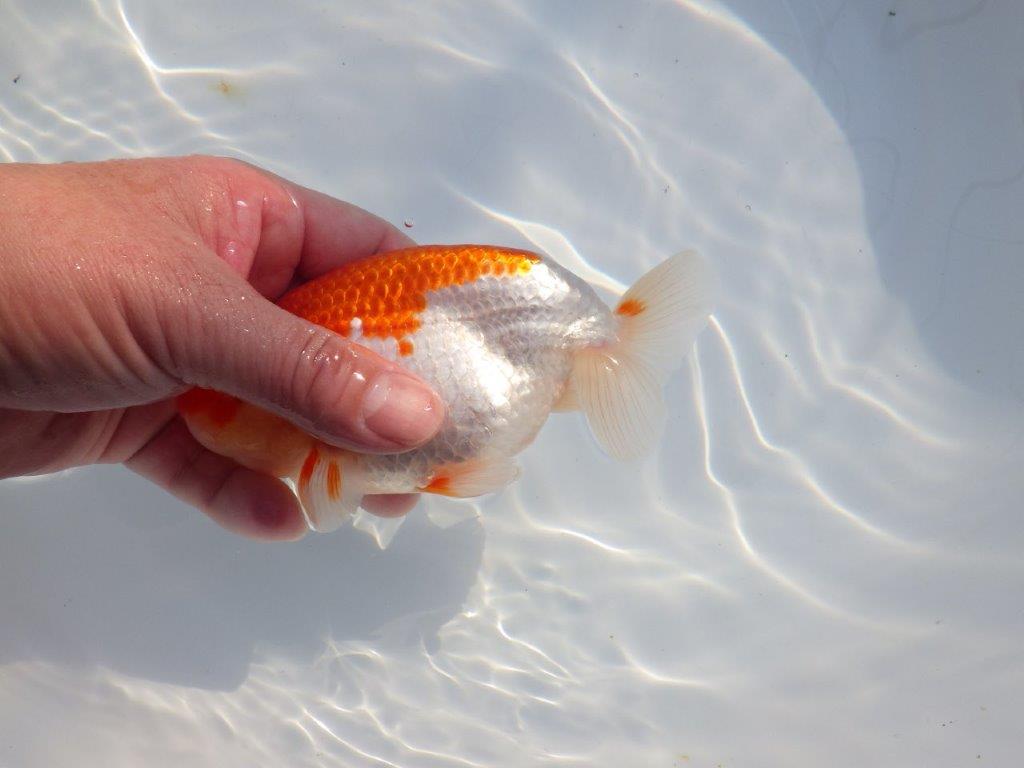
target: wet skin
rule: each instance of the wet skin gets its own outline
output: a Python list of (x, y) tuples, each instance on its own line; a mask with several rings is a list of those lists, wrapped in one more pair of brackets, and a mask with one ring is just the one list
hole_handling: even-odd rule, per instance
[[(176, 414), (173, 398), (194, 385), (219, 389), (281, 414), (329, 443), (365, 452), (399, 452), (425, 443), (441, 424), (445, 410), (435, 394), (392, 362), (285, 312), (271, 303), (289, 288), (352, 260), (410, 245), (409, 238), (373, 214), (236, 161), (206, 156), (77, 164), (0, 166), (0, 396), (0, 477), (42, 473), (94, 463), (121, 463), (200, 509), (226, 528), (259, 539), (299, 538), (307, 529), (297, 499), (281, 480), (249, 470), (200, 446)], [(416, 502), (413, 495), (367, 497), (369, 512), (388, 517), (404, 515)]]

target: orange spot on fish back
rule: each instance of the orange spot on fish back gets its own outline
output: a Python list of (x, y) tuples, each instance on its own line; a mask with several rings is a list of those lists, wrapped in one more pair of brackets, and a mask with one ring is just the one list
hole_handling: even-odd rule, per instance
[(331, 500), (337, 500), (340, 496), (341, 479), (340, 470), (336, 462), (331, 461), (327, 467), (326, 478), (326, 489), (328, 496)]
[(178, 397), (177, 404), (181, 412), (190, 416), (205, 416), (214, 426), (222, 428), (231, 422), (236, 416), (243, 402), (232, 396), (212, 390), (198, 388), (194, 388)]
[(398, 346), (400, 356), (408, 356), (412, 354), (414, 350), (414, 346), (412, 342), (407, 339), (400, 339)]
[(420, 328), (419, 315), (427, 308), (429, 292), (473, 282), (485, 276), (513, 277), (526, 274), (541, 258), (538, 254), (521, 250), (475, 245), (413, 247), (352, 262), (296, 288), (280, 299), (279, 305), (288, 311), (345, 336), (350, 336), (352, 319), (358, 317), (362, 320), (362, 336), (369, 338), (394, 338), (399, 341), (399, 354), (411, 354), (412, 346), (404, 347), (401, 342)]
[(303, 487), (308, 485), (312, 477), (314, 471), (319, 460), (319, 453), (316, 447), (312, 447), (301, 468), (298, 481), (299, 485)]
[(640, 314), (646, 309), (646, 305), (641, 301), (637, 299), (627, 299), (619, 304), (615, 311), (618, 315), (628, 316), (632, 317)]

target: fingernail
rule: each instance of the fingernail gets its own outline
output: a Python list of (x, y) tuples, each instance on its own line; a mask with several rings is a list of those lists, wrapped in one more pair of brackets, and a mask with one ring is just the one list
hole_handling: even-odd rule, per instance
[(430, 389), (412, 377), (397, 372), (386, 372), (377, 376), (362, 402), (362, 414), (365, 425), (380, 438), (399, 445), (413, 447), (421, 444), (434, 435), (443, 420), (443, 406)]

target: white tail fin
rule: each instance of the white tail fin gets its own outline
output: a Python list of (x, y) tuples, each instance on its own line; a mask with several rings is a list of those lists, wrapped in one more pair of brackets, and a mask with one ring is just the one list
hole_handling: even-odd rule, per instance
[(710, 266), (695, 251), (685, 251), (671, 257), (646, 273), (624, 294), (615, 311), (621, 319), (621, 340), (631, 352), (651, 363), (658, 371), (669, 372), (679, 367), (698, 334), (705, 326), (713, 305), (716, 289), (716, 282)]
[(694, 251), (686, 251), (672, 257), (651, 270), (626, 292), (615, 309), (620, 325), (618, 342), (613, 347), (587, 349), (577, 355), (570, 384), (575, 400), (586, 414), (594, 436), (605, 450), (615, 458), (632, 459), (647, 453), (657, 441), (664, 422), (663, 384), (669, 372), (677, 369), (710, 315), (716, 284), (710, 268)]
[(311, 526), (318, 532), (327, 532), (335, 530), (358, 510), (364, 491), (364, 484), (358, 455), (317, 442), (309, 452), (295, 480), (298, 495)]

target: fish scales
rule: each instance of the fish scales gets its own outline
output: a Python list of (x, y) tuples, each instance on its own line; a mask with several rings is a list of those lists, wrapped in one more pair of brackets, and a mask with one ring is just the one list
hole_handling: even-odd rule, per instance
[(517, 476), (512, 458), (532, 441), (552, 410), (582, 409), (602, 447), (618, 458), (629, 458), (650, 448), (663, 421), (661, 388), (670, 370), (678, 365), (710, 311), (711, 277), (703, 261), (690, 251), (678, 254), (647, 273), (612, 310), (585, 281), (542, 254), (517, 249), (476, 245), (416, 246), (352, 262), (290, 291), (278, 301), (281, 307), (393, 360), (431, 385), (447, 406), (445, 419), (437, 435), (418, 449), (391, 455), (356, 454), (321, 443), (280, 418), (225, 395), (196, 390), (181, 397), (180, 408), (194, 434), (204, 445), (260, 471), (293, 476), (314, 527), (327, 531), (349, 515), (365, 494), (423, 491), (454, 496), (471, 496), (500, 488)]

